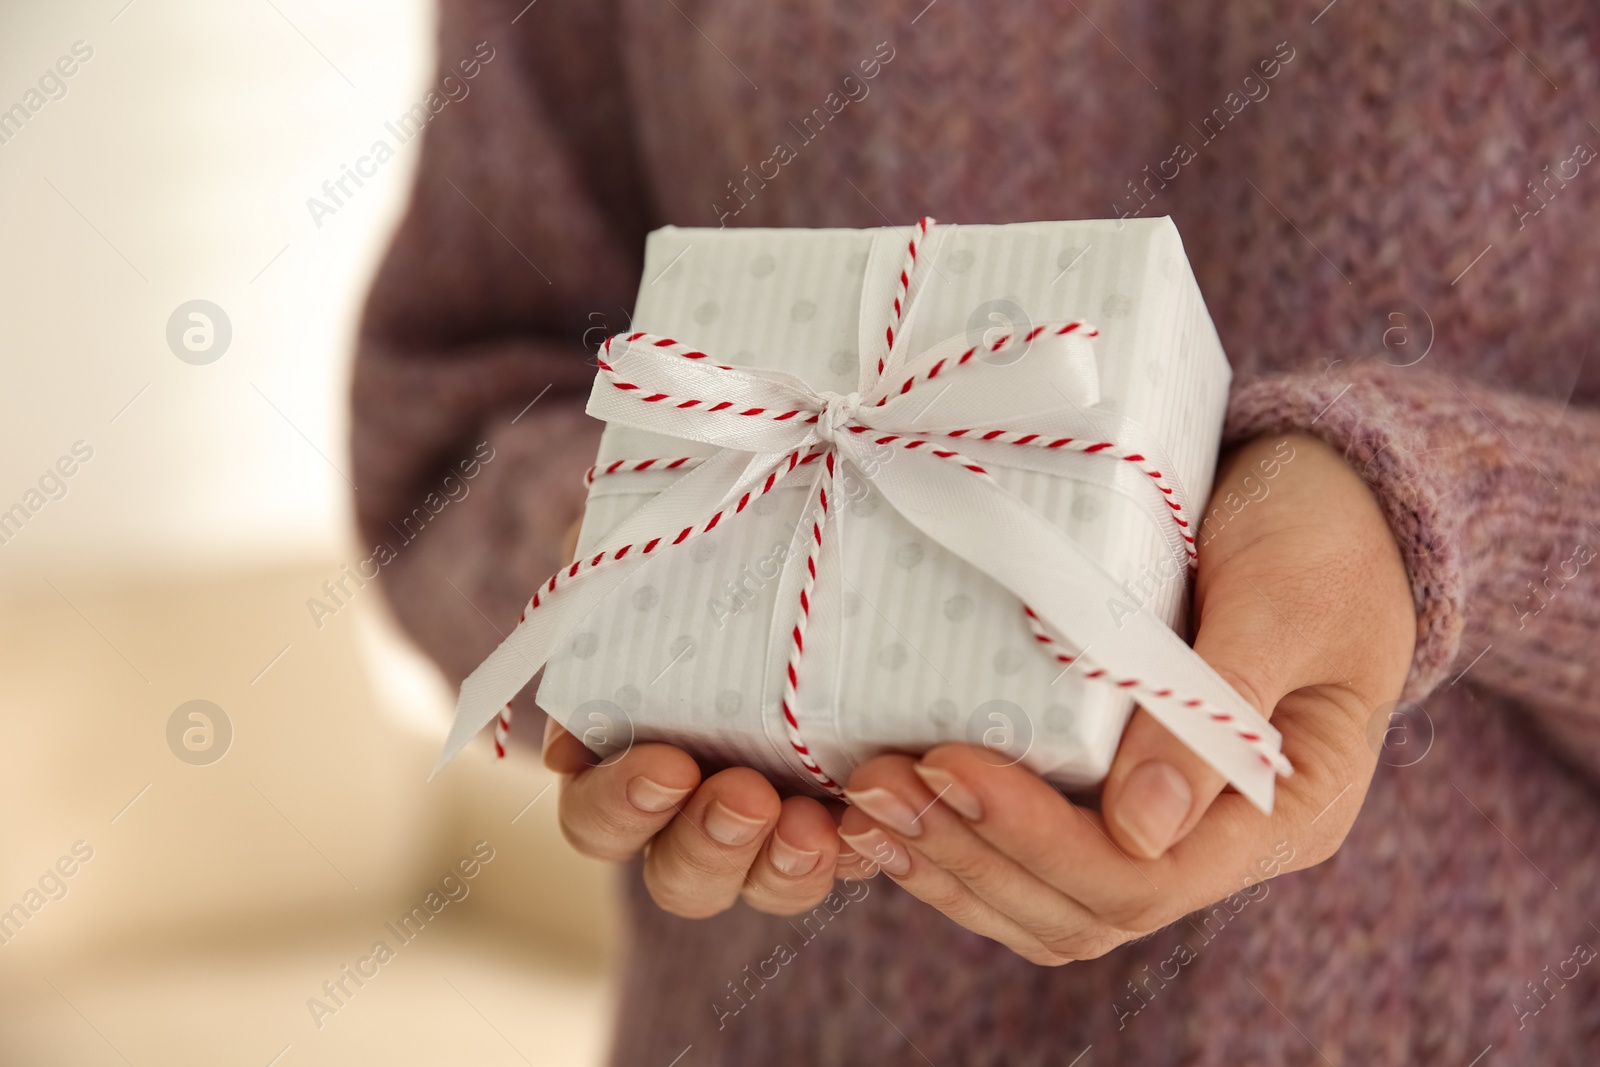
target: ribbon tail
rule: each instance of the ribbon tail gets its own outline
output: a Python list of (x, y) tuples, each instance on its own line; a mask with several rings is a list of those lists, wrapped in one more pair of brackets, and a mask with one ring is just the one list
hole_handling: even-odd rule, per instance
[(438, 774), (500, 711), (547, 662), (559, 642), (637, 566), (649, 557), (640, 556), (618, 561), (603, 570), (591, 570), (560, 590), (528, 615), (472, 673), (461, 686), (450, 732), (429, 779)]
[[(499, 712), (545, 664), (564, 637), (608, 596), (633, 569), (651, 558), (647, 550), (606, 561), (562, 581), (558, 590), (544, 597), (462, 684), (450, 732), (430, 779), (452, 760)], [(747, 502), (754, 487), (772, 475), (773, 485), (794, 467), (789, 461), (794, 454), (751, 454), (723, 450), (711, 457), (630, 516), (607, 537), (607, 553), (621, 545), (690, 528), (703, 533), (706, 519), (743, 495)]]
[[(1085, 550), (1042, 515), (987, 477), (975, 474), (950, 461), (918, 453), (905, 453), (872, 473), (871, 483), (905, 518), (947, 549), (982, 571), (1025, 602), (1056, 632), (1115, 678), (1140, 679), (1206, 705), (1204, 711), (1175, 700), (1141, 700), (1141, 705), (1221, 774), (1264, 814), (1272, 811), (1275, 782), (1274, 764), (1240, 737), (1248, 733), (1275, 749), (1282, 736), (1167, 625), (1147, 611), (1115, 618), (1108, 606), (1124, 595), (1116, 582)], [(1279, 767), (1288, 766), (1277, 753)]]

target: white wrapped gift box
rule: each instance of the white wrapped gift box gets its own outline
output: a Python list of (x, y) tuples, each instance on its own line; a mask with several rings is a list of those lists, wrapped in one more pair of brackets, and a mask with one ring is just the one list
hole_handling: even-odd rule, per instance
[[(948, 740), (986, 744), (1069, 790), (1093, 786), (1106, 774), (1133, 703), (1129, 694), (1056, 657), (1036, 640), (1017, 595), (936, 542), (887, 502), (867, 473), (843, 462), (826, 542), (819, 554), (796, 711), (812, 759), (841, 783), (858, 762), (885, 751), (920, 751)], [(926, 262), (903, 349), (914, 356), (954, 337), (985, 346), (982, 368), (991, 398), (960, 413), (976, 427), (1027, 428), (1029, 413), (1072, 405), (1104, 425), (1129, 426), (1187, 493), (1191, 515), (1209, 496), (1231, 372), (1170, 219), (935, 227), (924, 247)], [(680, 744), (710, 767), (746, 764), (790, 785), (812, 786), (783, 722), (784, 677), (811, 527), (805, 511), (821, 464), (809, 464), (717, 528), (642, 562), (552, 646), (537, 702), (602, 755), (648, 739)], [(819, 392), (847, 393), (858, 386), (862, 354), (877, 351), (910, 230), (666, 229), (650, 234), (632, 330), (676, 339), (730, 365), (788, 372)], [(989, 447), (980, 460), (998, 482), (1065, 533), (1121, 588), (1103, 607), (1106, 624), (1120, 628), (1136, 613), (1179, 627), (1185, 611), (1187, 567), (1165, 502), (1139, 468), (1096, 454), (1051, 455), (1049, 470), (1030, 449)], [(623, 522), (694, 468), (632, 470), (642, 458), (711, 457), (716, 447), (612, 421), (603, 435), (579, 543), (579, 559), (601, 549)], [(989, 353), (988, 341), (1039, 322), (1092, 321), (1099, 336), (1035, 351), (1016, 342)], [(1077, 397), (1039, 389), (1038, 360), (1090, 360), (1091, 381)], [(940, 387), (928, 382), (929, 421), (937, 422)], [(901, 463), (904, 453), (882, 448), (881, 463)], [(1095, 654), (1093, 639), (1070, 651)]]

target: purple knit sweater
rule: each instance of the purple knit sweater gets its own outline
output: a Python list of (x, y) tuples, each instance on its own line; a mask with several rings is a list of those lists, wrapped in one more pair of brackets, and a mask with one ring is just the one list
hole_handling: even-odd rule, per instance
[[(1560, 0), (1369, 0), (1155, 4), (1142, 0), (738, 3), (720, 0), (443, 0), (440, 76), (493, 49), (429, 126), (413, 201), (369, 300), (354, 385), (357, 506), (366, 537), (399, 545), (393, 526), (484, 440), (495, 450), (467, 499), (447, 509), (383, 571), (388, 592), (409, 630), (459, 679), (496, 644), (534, 585), (554, 569), (600, 429), (581, 412), (592, 373), (584, 345), (626, 326), (646, 232), (658, 225), (877, 226), (929, 215), (960, 223), (1168, 214), (1176, 219), (1236, 374), (1228, 438), (1298, 428), (1332, 441), (1378, 493), (1408, 566), (1419, 619), (1407, 747), (1387, 753), (1349, 840), (1333, 859), (1090, 962), (1035, 968), (876, 878), (807, 925), (738, 908), (711, 921), (684, 921), (656, 911), (630, 868), (627, 954), (615, 1056), (622, 1065), (864, 1064), (1594, 1064), (1600, 1052), (1600, 682), (1593, 634), (1600, 623), (1600, 248), (1600, 11)], [(795, 954), (772, 979), (770, 960), (781, 942)]]

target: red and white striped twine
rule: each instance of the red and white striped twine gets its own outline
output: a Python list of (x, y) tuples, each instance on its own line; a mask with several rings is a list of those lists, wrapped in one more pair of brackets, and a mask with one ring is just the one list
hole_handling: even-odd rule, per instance
[(1066, 437), (1053, 439), (1047, 435), (999, 430), (979, 431), (964, 429), (946, 433), (942, 436), (1019, 446), (1100, 454), (1128, 462), (1152, 479), (1159, 490), (1183, 541), (1185, 552), (1192, 567), (1197, 561), (1196, 542), (1190, 531), (1190, 524), (1173, 486), (1165, 474), (1142, 454), (1125, 450), (1111, 442)]
[[(1042, 621), (1029, 605), (1024, 604), (1024, 610), (1029, 627), (1038, 643), (1061, 664), (1068, 665), (1081, 661), (1084, 665), (1084, 677), (1092, 679), (1104, 679), (1107, 684), (1148, 699), (1175, 700), (1184, 707), (1204, 711), (1206, 706), (1203, 700), (1177, 697), (1171, 689), (1156, 689), (1137, 679), (1112, 677), (1107, 671), (1095, 667), (1080, 654), (1075, 656), (1066, 652), (1061, 644), (1046, 630)], [(1266, 738), (1240, 725), (1231, 714), (1210, 709), (1207, 713), (1213, 721), (1231, 724), (1236, 734), (1253, 748), (1263, 763), (1276, 769), (1282, 764), (1287, 767), (1285, 758)]]
[(641, 555), (651, 554), (664, 546), (672, 546), (711, 531), (727, 516), (739, 514), (753, 501), (767, 494), (794, 468), (814, 461), (822, 453), (815, 451), (807, 455), (796, 449), (779, 462), (758, 487), (744, 493), (732, 507), (720, 509), (703, 522), (685, 527), (669, 540), (666, 535), (654, 537), (642, 543), (635, 542), (602, 551), (592, 556), (582, 557), (552, 575), (530, 599), (519, 618), (519, 624), (526, 620), (527, 613), (538, 608), (544, 597), (554, 593), (559, 586), (596, 567), (623, 559), (635, 551)]
[(625, 473), (649, 470), (686, 470), (696, 468), (704, 461), (704, 457), (680, 457), (676, 458), (619, 459), (603, 465), (590, 466), (584, 477), (584, 483), (592, 485), (597, 477), (623, 472)]
[[(663, 535), (641, 543), (635, 542), (580, 558), (552, 575), (532, 596), (519, 616), (518, 625), (526, 621), (528, 613), (538, 608), (548, 596), (553, 594), (564, 584), (597, 567), (626, 558), (631, 553), (642, 555), (652, 554), (665, 545), (676, 545), (712, 530), (728, 515), (740, 513), (753, 501), (767, 494), (795, 467), (813, 462), (822, 454), (816, 449), (805, 456), (798, 450), (791, 453), (778, 463), (758, 487), (745, 493), (733, 507), (721, 509), (704, 522), (682, 528), (670, 541)], [(503, 738), (509, 731), (509, 704), (502, 712), (496, 728), (497, 752), (503, 756)], [(618, 471), (629, 469), (621, 466)]]
[[(910, 392), (917, 383), (931, 381), (939, 377), (941, 373), (967, 365), (974, 356), (985, 349), (980, 344), (969, 348), (954, 360), (940, 359), (928, 371), (907, 377), (897, 392), (885, 394), (874, 406), (883, 407), (890, 399)], [(1099, 335), (1099, 330), (1087, 322), (1073, 321), (1054, 329), (1051, 336), (1062, 336), (1076, 333), (1091, 338)], [(988, 346), (987, 352), (998, 352), (1011, 342), (1014, 335), (1008, 332), (1002, 335)], [(1042, 325), (1031, 329), (1022, 339), (1026, 343), (1030, 343), (1050, 329)]]
[(502, 759), (505, 757), (512, 715), (512, 702), (508, 701), (501, 710), (496, 720), (494, 732), (494, 745), (497, 757)]
[[(660, 348), (684, 358), (697, 361), (710, 359), (709, 354), (670, 338), (659, 338), (651, 342), (652, 347)], [(602, 350), (609, 354), (611, 344), (618, 336), (631, 343), (649, 336), (645, 331), (636, 331), (627, 335), (616, 335), (608, 336), (602, 345)], [(733, 370), (734, 368), (728, 365), (712, 363), (710, 365), (723, 370)]]
[(916, 231), (907, 244), (907, 260), (900, 273), (895, 297), (893, 303), (890, 324), (885, 328), (887, 351), (878, 361), (878, 374), (882, 375), (888, 357), (892, 355), (897, 338), (897, 331), (901, 327), (917, 262), (918, 245), (935, 220), (930, 217), (924, 217), (918, 221)]
[(835, 796), (843, 797), (843, 788), (821, 768), (812, 755), (801, 732), (796, 710), (800, 663), (804, 650), (804, 636), (808, 625), (811, 606), (811, 596), (816, 580), (816, 559), (823, 543), (823, 530), (830, 515), (827, 489), (835, 476), (835, 456), (830, 450), (825, 456), (826, 476), (819, 482), (818, 491), (820, 514), (813, 519), (806, 561), (806, 570), (799, 595), (800, 609), (791, 633), (791, 644), (784, 682), (782, 710), (788, 740), (805, 768), (822, 787)]
[(664, 403), (679, 409), (689, 409), (701, 407), (708, 412), (726, 412), (737, 416), (758, 418), (781, 422), (799, 418), (802, 423), (816, 423), (819, 416), (817, 412), (794, 409), (783, 411), (758, 406), (739, 409), (733, 402), (693, 398), (683, 398), (660, 392), (650, 392), (646, 394), (644, 387), (621, 379), (614, 368), (602, 358), (597, 358), (597, 365), (610, 384), (619, 390), (638, 393), (637, 399), (646, 403)]

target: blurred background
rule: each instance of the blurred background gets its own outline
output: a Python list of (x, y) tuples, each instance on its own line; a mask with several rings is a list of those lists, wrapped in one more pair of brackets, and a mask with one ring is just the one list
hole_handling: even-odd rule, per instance
[(406, 197), (420, 141), (406, 143), (330, 215), (306, 207), (426, 92), (433, 68), (433, 9), (419, 0), (317, 4), (304, 0), (107, 0), (49, 3), (0, 3), (0, 362), (6, 373), (0, 395), (0, 729), (0, 1064), (591, 1064), (604, 1055), (614, 908), (609, 872), (574, 855), (558, 837), (552, 779), (526, 751), (496, 762), (485, 740), (429, 783), (453, 693), (393, 626), (378, 592), (345, 580), (335, 613), (307, 606), (367, 555), (353, 539), (346, 442), (348, 373), (360, 302)]

